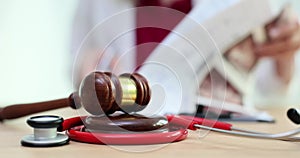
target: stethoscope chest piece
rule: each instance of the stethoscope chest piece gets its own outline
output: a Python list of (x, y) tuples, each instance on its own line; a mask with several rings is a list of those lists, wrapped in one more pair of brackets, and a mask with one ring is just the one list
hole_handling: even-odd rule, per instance
[(38, 116), (32, 117), (27, 120), (27, 122), (30, 126), (34, 128), (34, 134), (24, 136), (21, 141), (22, 146), (39, 147), (46, 147), (59, 146), (63, 145), (68, 144), (69, 140), (68, 136), (67, 136), (63, 134), (58, 134), (57, 132), (57, 128), (62, 124), (63, 120), (63, 118), (58, 116), (49, 115), (46, 115), (42, 116)]

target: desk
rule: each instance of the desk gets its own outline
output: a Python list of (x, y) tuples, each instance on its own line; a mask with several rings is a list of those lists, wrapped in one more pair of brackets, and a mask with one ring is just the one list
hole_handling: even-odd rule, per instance
[[(187, 139), (181, 142), (174, 143), (170, 144), (160, 145), (128, 146), (111, 146), (87, 144), (80, 143), (71, 141), (69, 145), (60, 147), (44, 148), (36, 148), (22, 147), (20, 144), (20, 140), (24, 135), (32, 133), (31, 128), (25, 124), (27, 117), (7, 121), (0, 125), (0, 157), (3, 158), (15, 157), (24, 158), (31, 158), (50, 157), (65, 158), (69, 157), (76, 158), (95, 157), (104, 158), (109, 157), (122, 158), (143, 157), (152, 158), (167, 157), (178, 158), (193, 157), (197, 158), (210, 157), (240, 157), (293, 157), (300, 156), (300, 142), (290, 142), (271, 140), (265, 140), (245, 138), (241, 138), (232, 136), (228, 136), (216, 133), (210, 132), (204, 135), (204, 131), (189, 131), (189, 135)], [(275, 117), (277, 121), (275, 124), (263, 123), (233, 123), (237, 127), (259, 130), (266, 132), (279, 132), (298, 127), (294, 125), (285, 117), (286, 109), (273, 109), (268, 111)], [(66, 108), (43, 113), (44, 114), (54, 114), (63, 116), (67, 118), (78, 114), (70, 109)], [(144, 152), (128, 152), (131, 151), (144, 151), (146, 150), (151, 150)]]

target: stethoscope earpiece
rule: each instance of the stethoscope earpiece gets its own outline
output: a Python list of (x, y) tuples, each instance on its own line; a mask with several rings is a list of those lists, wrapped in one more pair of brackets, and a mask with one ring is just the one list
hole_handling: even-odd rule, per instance
[(292, 108), (287, 111), (287, 115), (290, 120), (296, 124), (300, 124), (300, 112), (296, 109)]
[(22, 146), (39, 147), (44, 147), (59, 146), (67, 144), (69, 141), (69, 137), (63, 134), (57, 134), (57, 128), (60, 127), (63, 122), (63, 118), (58, 116), (48, 115), (44, 115), (42, 116), (38, 116), (32, 117), (27, 120), (27, 122), (30, 126), (34, 128), (34, 134), (28, 135), (23, 137), (21, 141)]

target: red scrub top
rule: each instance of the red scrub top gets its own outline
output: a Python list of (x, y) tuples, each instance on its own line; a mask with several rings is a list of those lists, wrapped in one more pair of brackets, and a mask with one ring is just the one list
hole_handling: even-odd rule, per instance
[[(155, 12), (151, 12), (151, 9), (144, 10), (139, 8), (136, 14), (136, 22), (137, 30), (136, 28), (137, 59), (137, 66), (141, 65), (155, 48), (170, 32), (184, 17), (184, 15), (190, 11), (192, 7), (191, 0), (172, 0), (167, 3), (163, 3), (162, 0), (137, 0), (137, 7), (150, 6), (160, 6), (169, 8), (174, 9), (183, 13), (179, 15), (178, 14), (174, 15), (174, 12), (170, 12), (170, 10), (166, 9), (158, 9), (160, 10), (155, 9)], [(155, 27), (156, 26), (165, 26), (169, 30)], [(141, 27), (144, 26), (149, 26), (149, 25), (153, 27)]]

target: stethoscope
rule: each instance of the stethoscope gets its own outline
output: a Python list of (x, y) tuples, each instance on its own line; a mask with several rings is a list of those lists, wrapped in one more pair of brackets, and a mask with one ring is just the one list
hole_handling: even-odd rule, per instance
[[(188, 130), (197, 130), (199, 129), (208, 130), (234, 136), (254, 138), (290, 141), (299, 141), (300, 137), (295, 137), (293, 136), (300, 133), (300, 128), (281, 133), (273, 134), (254, 131), (236, 128), (231, 124), (203, 118), (181, 115), (167, 115), (166, 117), (168, 121), (168, 131), (142, 132), (116, 133), (90, 132), (86, 130), (81, 117), (76, 117), (63, 120), (63, 117), (48, 115), (46, 116), (39, 116), (28, 118), (27, 123), (34, 128), (34, 134), (23, 137), (20, 143), (24, 146), (41, 147), (58, 146), (68, 144), (70, 140), (86, 143), (114, 145), (132, 145), (153, 144), (157, 144), (177, 142), (181, 141), (187, 138), (188, 134)], [(300, 113), (295, 109), (291, 109), (286, 113), (290, 120), (297, 124), (300, 124)], [(66, 134), (57, 134), (57, 132), (61, 132), (66, 130)]]
[[(130, 145), (171, 143), (184, 140), (188, 134), (188, 130), (196, 130), (200, 129), (209, 130), (226, 134), (237, 136), (266, 139), (271, 139), (291, 141), (299, 141), (300, 137), (292, 137), (300, 132), (300, 128), (282, 133), (274, 134), (270, 134), (236, 128), (231, 124), (208, 119), (182, 115), (168, 115), (164, 117), (156, 117), (150, 118), (142, 116), (133, 116), (144, 109), (150, 101), (150, 97), (151, 91), (147, 79), (141, 75), (136, 73), (130, 74), (123, 74), (118, 77), (110, 72), (92, 72), (83, 79), (79, 91), (72, 93), (68, 98), (37, 103), (12, 105), (0, 109), (0, 120), (16, 118), (25, 115), (52, 109), (69, 106), (76, 109), (82, 106), (90, 116), (83, 116), (71, 118), (64, 120), (62, 117), (49, 115), (43, 116), (37, 116), (29, 118), (27, 122), (34, 130), (33, 134), (23, 137), (20, 143), (24, 146), (41, 147), (58, 146), (68, 144), (70, 140), (86, 143), (101, 144)], [(139, 121), (129, 125), (135, 130), (128, 131), (116, 131), (114, 127), (122, 127), (108, 121), (118, 121), (126, 119), (123, 125), (129, 123), (131, 119)], [(300, 124), (300, 113), (294, 109), (288, 110), (288, 117), (295, 123)], [(122, 112), (125, 114), (118, 116), (111, 116), (118, 112)], [(107, 124), (111, 130), (102, 131)], [(147, 122), (151, 122), (146, 126), (142, 126)], [(151, 127), (151, 130), (143, 130), (148, 128)], [(58, 133), (65, 131), (66, 134)]]

